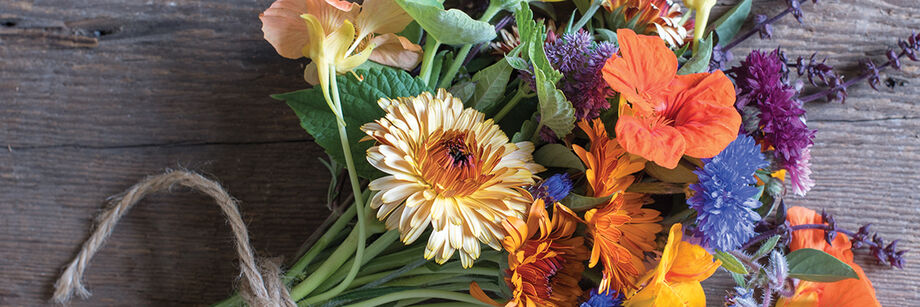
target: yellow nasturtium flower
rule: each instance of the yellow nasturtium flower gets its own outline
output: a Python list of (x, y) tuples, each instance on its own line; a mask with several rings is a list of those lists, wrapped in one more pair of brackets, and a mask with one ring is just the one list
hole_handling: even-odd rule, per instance
[(671, 227), (669, 236), (660, 261), (656, 269), (647, 273), (639, 282), (646, 283), (645, 287), (629, 297), (623, 306), (628, 307), (674, 306), (693, 307), (705, 307), (705, 294), (700, 282), (711, 276), (720, 265), (721, 261), (713, 261), (713, 256), (700, 246), (682, 241), (682, 226), (678, 223)]

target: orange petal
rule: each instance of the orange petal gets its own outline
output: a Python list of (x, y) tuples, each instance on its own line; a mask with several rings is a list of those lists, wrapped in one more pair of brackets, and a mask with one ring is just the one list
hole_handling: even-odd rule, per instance
[(618, 142), (627, 152), (638, 155), (663, 167), (671, 169), (676, 167), (687, 147), (686, 141), (679, 130), (660, 122), (656, 119), (642, 119), (632, 116), (623, 116), (618, 119), (616, 126), (616, 133)]
[(397, 33), (403, 30), (413, 19), (394, 0), (364, 0), (363, 7), (357, 18), (356, 24), (359, 29), (361, 36), (372, 33), (384, 34), (387, 33)]
[(671, 91), (667, 96), (668, 102), (667, 117), (675, 119), (674, 126), (679, 130), (686, 140), (687, 146), (685, 154), (692, 157), (701, 158), (710, 158), (718, 154), (736, 138), (741, 124), (741, 117), (734, 107), (734, 89), (730, 81), (720, 72), (711, 74), (707, 73), (678, 76), (672, 84)]
[(404, 37), (395, 35), (396, 34), (388, 33), (373, 38), (370, 42), (375, 46), (370, 56), (370, 60), (382, 64), (400, 68), (406, 70), (411, 70), (417, 66), (420, 62), (422, 57), (422, 47), (411, 42)]
[[(803, 248), (811, 248), (820, 250), (824, 250), (827, 244), (824, 238), (824, 231), (815, 229), (798, 230), (793, 233), (792, 239), (790, 245), (790, 250), (797, 250)], [(805, 224), (818, 224), (823, 223), (822, 217), (813, 210), (798, 206), (794, 206), (787, 209), (786, 216), (787, 221), (793, 226)]]
[(671, 50), (667, 48), (662, 40), (655, 36), (636, 35), (631, 29), (618, 29), (617, 34), (621, 56), (615, 56), (608, 60), (603, 69), (603, 77), (613, 89), (621, 94), (640, 111), (647, 112), (657, 103), (657, 98), (667, 88), (677, 71), (677, 59)]
[(489, 297), (484, 292), (481, 288), (476, 282), (471, 282), (470, 287), (470, 295), (484, 303), (494, 306), (504, 306), (498, 303)]

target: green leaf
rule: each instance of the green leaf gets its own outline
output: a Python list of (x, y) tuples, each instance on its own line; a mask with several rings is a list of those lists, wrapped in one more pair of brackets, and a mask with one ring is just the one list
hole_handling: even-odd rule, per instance
[(457, 83), (447, 90), (455, 97), (459, 98), (464, 104), (468, 106), (468, 102), (472, 99), (476, 87), (474, 83), (469, 81), (463, 81)]
[(723, 45), (732, 39), (737, 33), (746, 20), (751, 10), (751, 0), (742, 0), (728, 11), (722, 15), (719, 19), (712, 23), (711, 28), (716, 32), (720, 45)]
[[(381, 98), (393, 98), (415, 96), (430, 90), (423, 82), (403, 71), (390, 68), (375, 68), (355, 72), (365, 77), (363, 81), (357, 80), (352, 73), (337, 77), (344, 118), (356, 170), (359, 176), (370, 179), (376, 179), (384, 174), (370, 165), (365, 157), (367, 149), (372, 146), (374, 142), (358, 142), (366, 134), (359, 128), (364, 124), (381, 118), (384, 114), (376, 102)], [(335, 117), (324, 100), (320, 87), (273, 95), (273, 98), (284, 101), (292, 108), (300, 120), (302, 126), (329, 155), (342, 165), (345, 165), (345, 157), (342, 150)]]
[(472, 107), (491, 117), (497, 110), (498, 102), (503, 96), (513, 70), (505, 59), (504, 58), (492, 65), (481, 70), (472, 77), (472, 81), (475, 85), (475, 91), (471, 103)]
[(408, 25), (399, 33), (396, 35), (402, 36), (408, 39), (412, 42), (418, 44), (420, 44), (423, 33), (421, 26), (417, 22), (413, 21)]
[(574, 193), (570, 193), (567, 197), (560, 201), (561, 203), (569, 208), (574, 211), (586, 211), (592, 209), (601, 204), (608, 202), (612, 197), (612, 195), (604, 197), (591, 197), (579, 195)]
[(564, 145), (560, 144), (547, 144), (538, 149), (533, 155), (534, 161), (541, 165), (548, 167), (559, 167), (584, 171), (585, 168), (578, 156), (570, 149)]
[(737, 286), (742, 287), (746, 287), (745, 275), (737, 274), (739, 273), (729, 272), (732, 278), (735, 282)]
[(617, 42), (617, 36), (615, 32), (610, 30), (601, 28), (596, 28), (595, 31), (602, 40), (615, 43)]
[(530, 70), (530, 65), (527, 61), (522, 58), (514, 56), (505, 56), (505, 59), (510, 66), (515, 69), (520, 70)]
[(575, 120), (575, 111), (571, 102), (567, 100), (561, 90), (556, 89), (553, 82), (547, 80), (542, 70), (537, 69), (535, 72), (538, 102), (538, 109), (540, 113), (540, 125), (548, 127), (560, 138), (566, 136), (574, 129)]
[(762, 257), (774, 249), (780, 238), (780, 236), (779, 235), (775, 235), (762, 244), (760, 248), (754, 253), (753, 258), (756, 259)]
[(818, 282), (833, 282), (850, 278), (858, 279), (857, 273), (847, 264), (823, 251), (807, 248), (803, 248), (789, 253), (786, 257), (789, 267), (789, 276), (795, 278), (802, 280)]
[(475, 20), (462, 11), (456, 9), (444, 10), (443, 6), (437, 0), (395, 0), (427, 33), (443, 44), (456, 45), (475, 44), (492, 40), (496, 37), (494, 26), (486, 22)]
[(530, 120), (524, 121), (522, 125), (520, 130), (513, 135), (511, 141), (516, 143), (517, 142), (528, 141), (532, 139), (534, 131), (536, 130), (537, 125), (536, 120), (534, 115)]
[(722, 267), (732, 272), (743, 275), (747, 275), (748, 271), (747, 267), (738, 259), (734, 256), (728, 253), (721, 251), (716, 251), (714, 257), (722, 262)]
[(712, 35), (710, 35), (702, 41), (700, 46), (698, 46), (698, 52), (695, 52), (691, 58), (676, 72), (680, 75), (685, 75), (695, 73), (703, 72), (707, 70), (709, 66), (711, 57), (713, 40)]

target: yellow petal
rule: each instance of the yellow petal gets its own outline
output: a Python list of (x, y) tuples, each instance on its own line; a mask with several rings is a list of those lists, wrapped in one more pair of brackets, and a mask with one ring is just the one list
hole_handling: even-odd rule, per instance
[(346, 19), (338, 28), (327, 36), (323, 47), (325, 54), (334, 57), (335, 59), (344, 58), (348, 49), (354, 41), (355, 35), (355, 29), (353, 24)]
[(670, 288), (679, 299), (681, 305), (658, 305), (661, 306), (676, 306), (699, 307), (706, 307), (705, 293), (700, 283), (698, 282), (682, 282), (670, 285)]
[(672, 283), (677, 282), (686, 282), (701, 281), (710, 277), (721, 264), (721, 261), (713, 261), (712, 255), (700, 246), (686, 242), (679, 242), (678, 254), (669, 271), (667, 277), (667, 281)]
[(308, 42), (302, 49), (302, 53), (306, 56), (316, 61), (325, 56), (324, 50), (327, 49), (323, 46), (327, 43), (323, 30), (323, 27), (317, 17), (311, 14), (303, 14), (299, 16), (306, 21), (308, 32)]
[(397, 67), (408, 71), (413, 69), (420, 63), (422, 56), (422, 47), (411, 42), (404, 37), (389, 33), (381, 35), (377, 36), (371, 39), (370, 43), (375, 46), (370, 56), (370, 60), (385, 65)]

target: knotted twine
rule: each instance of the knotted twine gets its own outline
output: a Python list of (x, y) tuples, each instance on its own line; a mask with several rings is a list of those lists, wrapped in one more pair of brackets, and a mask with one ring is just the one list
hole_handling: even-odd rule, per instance
[(276, 260), (260, 259), (257, 264), (249, 239), (246, 226), (243, 222), (238, 209), (238, 204), (219, 183), (193, 172), (178, 170), (146, 178), (122, 193), (111, 198), (111, 207), (103, 212), (97, 219), (97, 224), (92, 235), (83, 245), (79, 253), (71, 262), (55, 284), (54, 301), (62, 304), (68, 302), (74, 293), (86, 299), (91, 295), (82, 284), (82, 277), (90, 261), (114, 230), (117, 223), (135, 204), (150, 194), (170, 189), (173, 185), (181, 185), (203, 193), (213, 198), (221, 209), (230, 224), (235, 240), (235, 245), (240, 261), (242, 279), (240, 287), (241, 296), (251, 306), (296, 306), (280, 277), (280, 269)]

